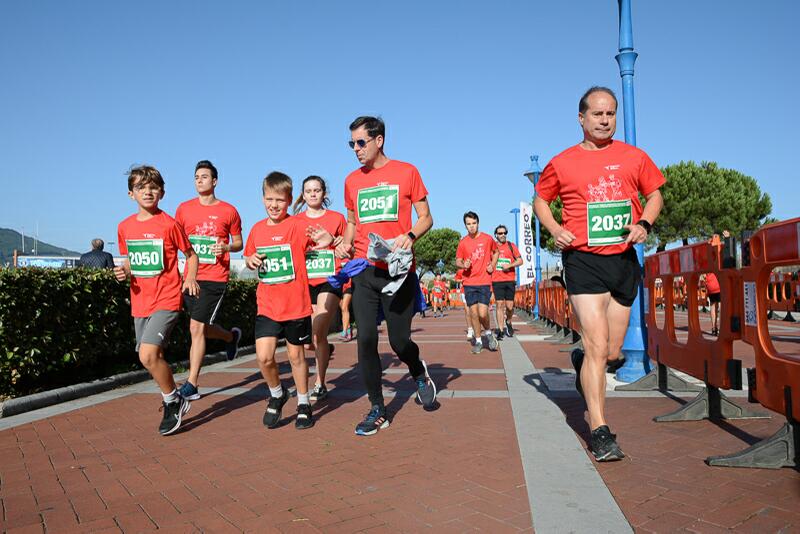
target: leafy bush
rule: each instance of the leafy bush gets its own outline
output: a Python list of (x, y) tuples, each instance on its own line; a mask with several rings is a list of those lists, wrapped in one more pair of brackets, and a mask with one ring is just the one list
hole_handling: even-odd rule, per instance
[[(68, 269), (58, 270), (31, 269), (0, 269), (0, 396), (17, 396), (93, 379), (141, 367), (134, 349), (134, 332), (130, 309), (130, 284), (117, 282), (109, 270)], [(219, 324), (226, 326), (239, 325), (243, 331), (242, 344), (252, 344), (255, 315), (255, 281), (231, 281), (224, 303)], [(189, 344), (188, 319), (184, 318), (174, 329), (167, 351), (167, 358), (174, 361), (187, 358)], [(209, 343), (209, 351), (220, 350), (221, 343)]]

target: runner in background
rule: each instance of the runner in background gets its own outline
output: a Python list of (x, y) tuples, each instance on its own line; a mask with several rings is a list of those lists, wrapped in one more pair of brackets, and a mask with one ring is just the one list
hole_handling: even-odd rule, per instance
[(472, 325), (472, 320), (470, 314), (470, 309), (466, 302), (466, 298), (464, 293), (463, 280), (463, 269), (457, 269), (455, 277), (456, 288), (458, 292), (463, 306), (466, 325), (467, 327), (466, 334), (468, 342), (473, 346), (476, 342), (476, 338), (474, 329)]
[(444, 288), (441, 279), (441, 273), (436, 273), (433, 283), (432, 289), (433, 317), (436, 318), (438, 313), (439, 318), (443, 315), (442, 310), (444, 299)]
[(176, 212), (175, 219), (187, 235), (200, 262), (197, 276), (200, 292), (198, 296), (184, 295), (184, 308), (189, 316), (191, 340), (189, 377), (180, 387), (180, 394), (189, 401), (199, 399), (199, 376), (206, 350), (206, 338), (226, 341), (226, 354), (228, 361), (236, 357), (241, 333), (240, 327), (233, 327), (230, 331), (216, 324), (230, 276), (230, 253), (241, 251), (243, 247), (241, 218), (235, 207), (217, 198), (215, 194), (218, 181), (218, 170), (209, 160), (202, 160), (196, 164), (194, 183), (198, 197), (180, 204)]
[(707, 273), (705, 276), (705, 284), (710, 307), (711, 329), (711, 335), (719, 335), (719, 327), (718, 323), (719, 317), (719, 311), (721, 299), (721, 289), (718, 279), (714, 273)]
[(512, 322), (516, 281), (516, 267), (522, 265), (523, 261), (516, 245), (507, 240), (508, 229), (503, 225), (498, 225), (495, 230), (495, 238), (497, 242), (498, 255), (497, 266), (492, 275), (492, 287), (495, 299), (497, 328), (496, 333), (499, 340), (504, 336), (512, 337), (514, 332)]
[[(315, 348), (316, 366), (316, 375), (315, 384), (309, 396), (312, 403), (323, 400), (329, 395), (325, 382), (327, 370), (334, 345), (328, 342), (328, 333), (342, 296), (342, 290), (335, 288), (327, 281), (328, 277), (337, 274), (340, 269), (340, 260), (334, 256), (334, 248), (341, 241), (346, 225), (345, 218), (341, 213), (327, 209), (330, 203), (325, 180), (319, 176), (311, 175), (302, 182), (302, 191), (293, 205), (293, 210), (297, 217), (306, 221), (309, 226), (320, 226), (334, 237), (334, 241), (330, 247), (325, 249), (306, 249), (306, 269), (308, 273), (310, 295), (312, 307), (312, 341)], [(299, 212), (305, 204), (306, 209)]]
[[(617, 99), (612, 90), (604, 87), (592, 87), (580, 98), (578, 118), (583, 130), (583, 141), (554, 157), (545, 168), (537, 185), (534, 210), (541, 223), (552, 235), (558, 248), (562, 250), (566, 289), (581, 326), (581, 333), (585, 351), (576, 348), (571, 355), (576, 372), (576, 388), (585, 398), (589, 414), (591, 451), (598, 461), (618, 460), (625, 457), (606, 423), (604, 410), (607, 362), (619, 359), (630, 316), (630, 309), (637, 295), (641, 271), (634, 245), (645, 241), (664, 203), (659, 189), (665, 182), (664, 177), (646, 153), (635, 147), (613, 139), (616, 128)], [(556, 221), (548, 205), (558, 197), (563, 201), (562, 225)], [(640, 193), (646, 198), (646, 205), (643, 210), (639, 198)]]
[(421, 315), (424, 319), (426, 316), (426, 310), (430, 305), (430, 299), (428, 290), (424, 282), (420, 281), (420, 290), (423, 296), (423, 299), (426, 305), (426, 309), (422, 309)]
[[(342, 331), (339, 338), (344, 341), (350, 341), (354, 338), (352, 331), (350, 307), (351, 305), (353, 293), (352, 281), (348, 280), (342, 287), (343, 293), (342, 299), (340, 302), (340, 309), (342, 321)], [(345, 261), (340, 264), (344, 265)]]
[(479, 337), (471, 350), (472, 354), (479, 354), (484, 347), (492, 351), (497, 350), (498, 343), (490, 327), (489, 307), (491, 300), (491, 277), (496, 265), (498, 254), (496, 243), (492, 237), (479, 231), (479, 217), (475, 212), (469, 211), (464, 214), (463, 219), (468, 234), (460, 240), (456, 254), (456, 267), (463, 269), (463, 281), (466, 304), (470, 309), (470, 315), (474, 331)]

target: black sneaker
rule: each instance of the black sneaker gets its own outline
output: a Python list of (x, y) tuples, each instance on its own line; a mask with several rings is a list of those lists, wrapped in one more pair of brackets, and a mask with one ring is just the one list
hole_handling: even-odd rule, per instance
[(288, 392), (284, 387), (282, 397), (270, 397), (263, 419), (263, 424), (268, 428), (273, 428), (277, 427), (281, 418), (282, 409), (289, 398), (289, 394)]
[(577, 348), (571, 352), (571, 362), (576, 373), (575, 380), (575, 387), (578, 393), (585, 399), (582, 386), (580, 377), (581, 373), (581, 370), (584, 358), (584, 350)]
[(227, 343), (226, 348), (226, 357), (228, 361), (233, 360), (238, 354), (239, 346), (239, 342), (241, 338), (242, 333), (240, 328), (235, 327), (231, 329), (231, 333), (233, 337), (231, 342)]
[(424, 408), (431, 408), (435, 403), (437, 391), (435, 384), (430, 377), (428, 371), (426, 362), (421, 360), (424, 370), (423, 374), (416, 378), (415, 379), (417, 387), (417, 398)]
[(508, 337), (513, 337), (514, 335), (514, 330), (512, 325), (510, 321), (506, 321), (505, 326), (505, 335)]
[(180, 427), (182, 420), (182, 416), (188, 412), (190, 407), (189, 401), (178, 395), (178, 400), (168, 403), (162, 401), (162, 406), (163, 416), (162, 421), (159, 427), (159, 433), (165, 436), (174, 432)]
[(373, 405), (369, 413), (365, 416), (364, 420), (357, 425), (355, 431), (356, 435), (366, 436), (375, 434), (380, 430), (388, 427), (390, 423), (386, 416), (386, 411), (384, 406), (378, 405)]
[(495, 336), (498, 341), (501, 340), (504, 336), (504, 331), (501, 329), (495, 329)]
[(618, 359), (608, 362), (606, 371), (609, 373), (616, 373), (625, 363), (625, 358), (623, 357), (618, 358)]
[(301, 430), (310, 428), (314, 426), (314, 422), (313, 418), (312, 411), (310, 404), (303, 403), (298, 405), (297, 410), (297, 414), (295, 422), (295, 428)]
[(616, 435), (611, 433), (608, 426), (604, 425), (592, 431), (590, 439), (590, 448), (592, 453), (598, 462), (614, 461), (623, 459), (625, 456), (616, 442)]
[(316, 384), (312, 390), (309, 395), (309, 399), (314, 402), (318, 402), (326, 399), (328, 395), (328, 391), (325, 385), (321, 384)]

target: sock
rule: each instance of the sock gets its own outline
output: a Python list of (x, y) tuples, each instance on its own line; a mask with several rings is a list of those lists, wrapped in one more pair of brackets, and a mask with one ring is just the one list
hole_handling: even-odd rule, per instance
[(298, 392), (297, 395), (297, 401), (298, 405), (303, 404), (309, 404), (309, 397), (308, 393), (302, 394)]
[(487, 336), (492, 334), (492, 333), (491, 329), (488, 329), (483, 332), (483, 335), (487, 335)]
[(467, 332), (469, 337), (474, 337), (474, 329), (471, 327), (469, 327)]
[(272, 397), (275, 398), (280, 398), (283, 394), (283, 390), (281, 385), (279, 384), (277, 387), (273, 388), (274, 387), (269, 387), (270, 392)]
[(172, 403), (177, 401), (178, 399), (178, 394), (176, 389), (173, 389), (170, 393), (166, 394), (162, 393), (163, 401), (166, 403)]

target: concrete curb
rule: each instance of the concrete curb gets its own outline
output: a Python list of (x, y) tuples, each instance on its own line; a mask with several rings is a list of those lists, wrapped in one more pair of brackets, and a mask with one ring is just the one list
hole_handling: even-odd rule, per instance
[[(120, 387), (149, 380), (151, 376), (146, 369), (122, 373), (108, 377), (16, 398), (10, 399), (0, 404), (0, 418), (16, 415), (39, 409), (80, 398), (86, 397), (111, 390)], [(204, 365), (212, 364), (227, 361), (225, 351), (205, 355)], [(240, 353), (246, 353), (254, 351), (255, 345), (239, 347)], [(189, 359), (172, 364), (173, 369), (179, 366), (188, 367)], [(283, 344), (282, 340), (279, 345)]]

